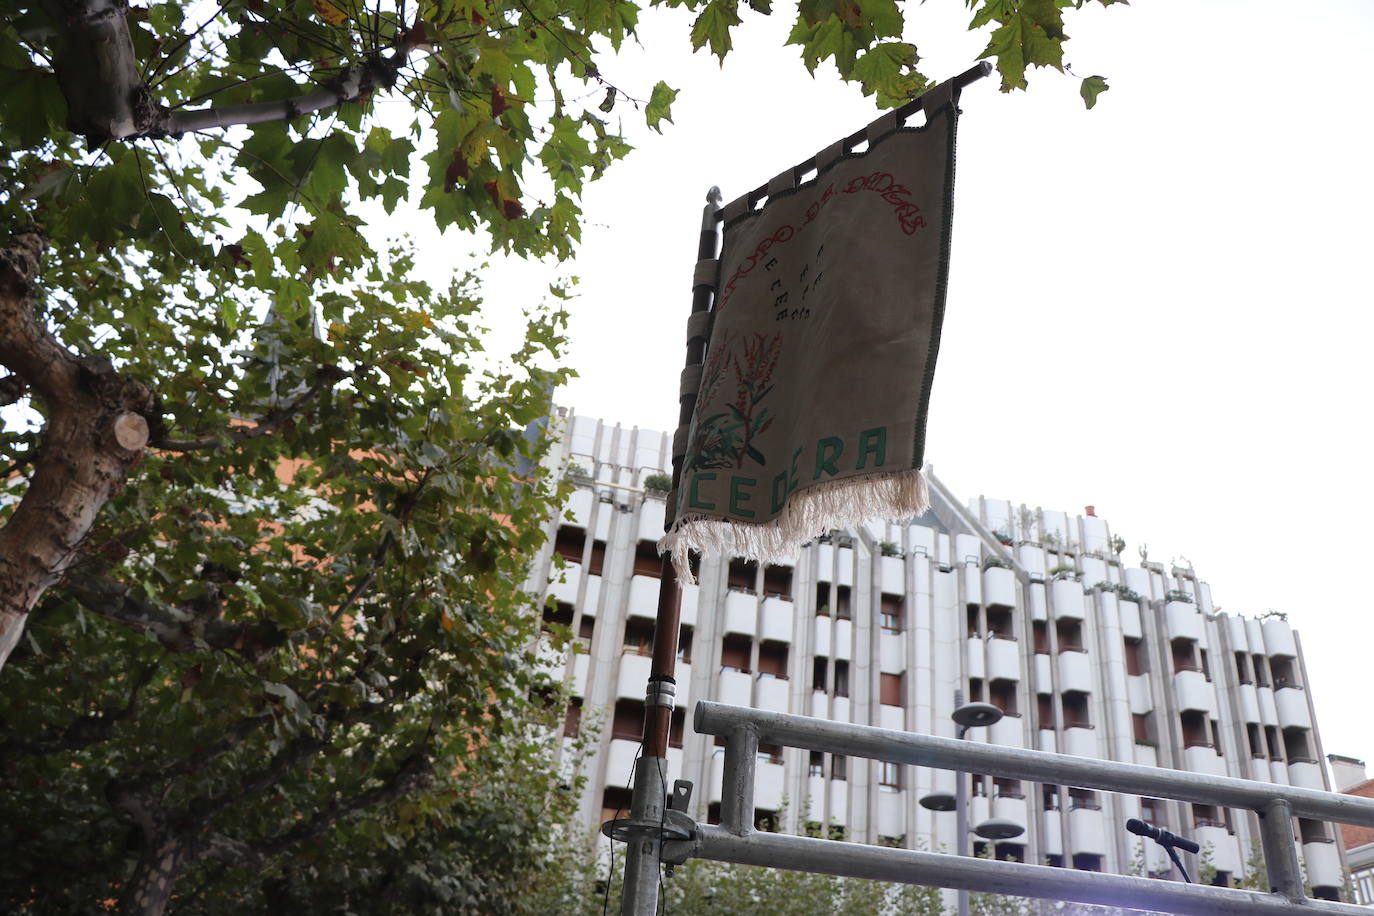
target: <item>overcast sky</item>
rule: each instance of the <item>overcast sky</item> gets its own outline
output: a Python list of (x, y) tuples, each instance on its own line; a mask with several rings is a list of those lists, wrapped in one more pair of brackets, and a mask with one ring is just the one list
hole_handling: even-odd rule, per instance
[[(965, 90), (959, 141), (952, 272), (927, 442), (927, 460), (962, 500), (982, 494), (1076, 513), (1091, 503), (1128, 542), (1127, 559), (1145, 542), (1153, 560), (1189, 559), (1226, 612), (1286, 611), (1301, 635), (1325, 750), (1374, 760), (1368, 668), (1374, 647), (1374, 572), (1370, 565), (1374, 502), (1369, 491), (1369, 349), (1374, 339), (1370, 271), (1374, 188), (1367, 58), (1374, 41), (1374, 5), (1366, 1), (1144, 0), (1070, 15), (1067, 59), (1078, 75), (1104, 74), (1112, 87), (1086, 112), (1074, 77), (1034, 70), (1029, 93), (999, 94), (995, 76)], [(660, 8), (644, 13), (639, 48), (602, 64), (607, 78), (644, 99), (660, 77), (682, 92), (662, 138), (625, 121), (637, 150), (585, 195), (588, 224), (577, 264), (581, 295), (573, 304), (571, 363), (581, 374), (557, 399), (584, 414), (661, 430), (672, 429), (701, 203), (713, 183), (731, 200), (873, 119), (873, 105), (823, 69), (813, 81), (784, 41), (787, 23), (751, 16), (723, 70), (708, 55), (687, 53), (687, 17)], [(967, 14), (955, 0), (932, 0), (924, 6), (904, 5), (928, 74), (943, 79), (971, 66), (987, 39), (964, 31)], [(548, 274), (523, 266), (488, 272), (493, 317), (534, 298)]]

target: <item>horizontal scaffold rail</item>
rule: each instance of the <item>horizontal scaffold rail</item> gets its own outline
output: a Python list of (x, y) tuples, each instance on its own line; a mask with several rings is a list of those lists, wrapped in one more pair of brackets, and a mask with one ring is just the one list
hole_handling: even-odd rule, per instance
[(1287, 803), (1296, 816), (1374, 828), (1374, 799), (1234, 778), (965, 741), (715, 703), (698, 700), (694, 713), (694, 729), (699, 733), (728, 737), (736, 728), (751, 731), (758, 742), (992, 776), (1262, 811), (1276, 799)]
[(1264, 916), (1268, 914), (1344, 914), (1348, 916), (1369, 916), (1369, 908), (1314, 899), (1297, 902), (1275, 894), (1050, 867), (761, 832), (736, 835), (721, 827), (698, 824), (695, 839), (664, 843), (664, 861), (681, 863), (690, 857), (822, 874), (1150, 910), (1197, 916)]

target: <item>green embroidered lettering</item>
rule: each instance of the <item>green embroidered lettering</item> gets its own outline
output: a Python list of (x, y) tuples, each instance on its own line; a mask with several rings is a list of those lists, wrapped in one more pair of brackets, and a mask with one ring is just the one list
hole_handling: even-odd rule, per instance
[(690, 487), (689, 508), (710, 510), (714, 510), (716, 507), (714, 503), (708, 503), (702, 500), (698, 492), (699, 483), (704, 480), (710, 481), (715, 479), (717, 475), (714, 473), (700, 473), (693, 476)]
[(794, 452), (791, 463), (790, 472), (788, 476), (787, 491), (789, 495), (798, 489), (799, 484), (798, 473), (798, 461), (803, 451), (803, 447), (798, 446)]
[(783, 471), (775, 476), (772, 483), (772, 504), (771, 509), (774, 514), (780, 512), (789, 493), (789, 482), (787, 472)]
[(817, 444), (815, 468), (813, 479), (819, 479), (823, 470), (831, 476), (835, 476), (840, 472), (836, 463), (843, 450), (843, 440), (838, 437), (827, 437), (818, 440)]
[(856, 470), (865, 469), (869, 453), (875, 455), (875, 468), (883, 466), (885, 462), (886, 438), (886, 426), (862, 431), (859, 436), (859, 443)]
[(749, 500), (753, 494), (741, 492), (741, 486), (746, 485), (752, 486), (757, 484), (757, 479), (733, 476), (730, 483), (730, 514), (745, 518), (753, 518), (755, 515), (754, 511), (743, 508), (741, 504)]

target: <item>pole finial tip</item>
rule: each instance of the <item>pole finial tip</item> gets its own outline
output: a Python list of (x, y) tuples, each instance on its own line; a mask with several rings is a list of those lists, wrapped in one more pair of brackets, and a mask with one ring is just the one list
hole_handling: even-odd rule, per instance
[(706, 199), (708, 203), (718, 204), (723, 200), (721, 189), (717, 186), (712, 186), (708, 192)]

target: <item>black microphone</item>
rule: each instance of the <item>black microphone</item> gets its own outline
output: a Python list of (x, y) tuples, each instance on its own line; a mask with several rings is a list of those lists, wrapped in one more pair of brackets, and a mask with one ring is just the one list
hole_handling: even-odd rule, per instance
[(1178, 836), (1164, 829), (1152, 826), (1141, 820), (1132, 817), (1126, 821), (1126, 829), (1134, 834), (1152, 839), (1164, 846), (1172, 846), (1196, 854), (1201, 850), (1198, 843)]

